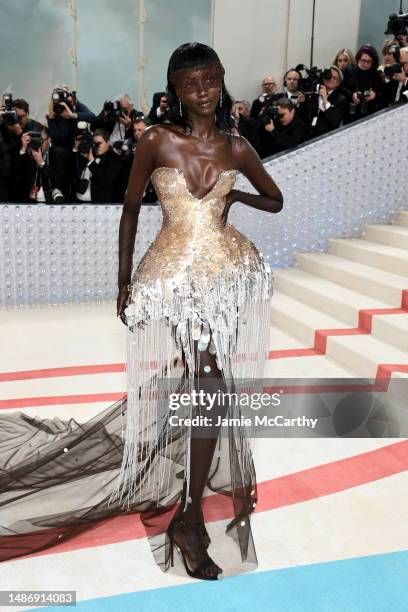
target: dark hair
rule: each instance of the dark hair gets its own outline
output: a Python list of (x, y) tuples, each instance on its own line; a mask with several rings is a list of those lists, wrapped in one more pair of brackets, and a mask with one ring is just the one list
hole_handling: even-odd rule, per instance
[(295, 110), (295, 104), (289, 99), (285, 97), (283, 97), (279, 99), (275, 102), (275, 106), (288, 109), (290, 111)]
[(102, 128), (99, 128), (94, 131), (93, 136), (98, 136), (102, 137), (105, 141), (105, 142), (109, 142), (110, 136), (108, 131)]
[(372, 68), (373, 68), (377, 69), (379, 65), (379, 58), (378, 54), (376, 50), (373, 46), (369, 44), (364, 44), (366, 45), (361, 46), (357, 53), (356, 54), (356, 61), (358, 62), (361, 58), (363, 54), (365, 54), (369, 55), (372, 60)]
[[(169, 105), (169, 118), (172, 123), (182, 126), (186, 130), (191, 131), (191, 126), (188, 120), (186, 109), (182, 106), (183, 112), (180, 116), (179, 101), (174, 85), (170, 82), (170, 78), (173, 73), (182, 69), (196, 69), (211, 65), (215, 63), (221, 63), (217, 54), (211, 47), (201, 43), (185, 43), (178, 47), (172, 54), (170, 58), (167, 73), (167, 90)], [(231, 134), (231, 129), (236, 125), (232, 117), (232, 99), (227, 89), (223, 79), (222, 88), (222, 107), (218, 101), (215, 112), (216, 120), (216, 124), (219, 129)]]
[(152, 104), (152, 108), (155, 109), (160, 105), (160, 101), (163, 96), (167, 97), (167, 93), (163, 91), (160, 92), (155, 92), (153, 95)]
[(26, 100), (22, 99), (16, 99), (13, 101), (14, 107), (21, 109), (28, 114), (29, 114), (29, 104)]
[(134, 125), (138, 123), (143, 122), (146, 126), (147, 127), (151, 125), (152, 125), (152, 123), (147, 117), (140, 115), (133, 120), (133, 125)]

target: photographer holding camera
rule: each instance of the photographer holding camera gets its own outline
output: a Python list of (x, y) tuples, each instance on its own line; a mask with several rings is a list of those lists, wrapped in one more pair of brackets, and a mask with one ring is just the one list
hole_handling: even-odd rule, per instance
[(303, 120), (297, 115), (295, 103), (284, 97), (276, 102), (273, 106), (265, 108), (261, 116), (263, 125), (261, 132), (261, 157), (264, 158), (282, 151), (293, 148), (305, 141), (306, 137), (306, 126)]
[(153, 103), (148, 115), (148, 118), (151, 124), (157, 124), (164, 123), (168, 122), (168, 117), (169, 107), (168, 100), (166, 92), (157, 92), (153, 94)]
[(408, 46), (400, 49), (398, 45), (389, 46), (388, 53), (394, 58), (394, 63), (385, 66), (383, 71), (385, 79), (384, 90), (384, 97), (386, 105), (389, 106), (404, 104), (408, 102)]
[(135, 111), (133, 103), (129, 94), (123, 93), (118, 96), (113, 100), (109, 101), (105, 101), (102, 112), (96, 118), (94, 125), (95, 129), (104, 129), (110, 134), (110, 142), (113, 144), (120, 141), (123, 142), (132, 137), (132, 124), (135, 117), (143, 113)]
[(106, 130), (96, 129), (93, 135), (80, 122), (79, 129), (83, 131), (76, 139), (76, 145), (74, 149), (77, 174), (77, 179), (73, 184), (75, 191), (76, 199), (81, 202), (106, 203), (114, 202), (117, 194), (117, 183), (122, 167), (122, 163), (119, 157), (113, 150), (109, 138), (109, 134)]
[(345, 124), (372, 114), (381, 109), (383, 105), (383, 84), (381, 76), (378, 72), (379, 60), (377, 52), (373, 46), (368, 44), (362, 46), (359, 50), (356, 55), (357, 66), (353, 66), (347, 71), (344, 81), (344, 88), (349, 90), (351, 97), (348, 115), (345, 120)]
[(31, 131), (40, 131), (43, 126), (37, 121), (30, 118), (29, 113), (29, 105), (27, 101), (23, 99), (13, 99), (11, 94), (7, 93), (3, 95), (3, 104), (0, 108), (0, 115), (2, 127), (2, 134), (4, 141), (12, 146), (17, 154), (20, 147), (22, 134)]
[(251, 107), (250, 113), (250, 117), (255, 120), (259, 122), (259, 115), (262, 109), (266, 105), (271, 105), (277, 99), (282, 96), (276, 94), (277, 87), (275, 79), (270, 75), (266, 75), (262, 80), (262, 92), (259, 97), (254, 100)]
[(299, 113), (306, 123), (308, 130), (308, 137), (313, 138), (327, 133), (338, 128), (342, 124), (348, 108), (348, 103), (347, 98), (338, 91), (343, 80), (343, 76), (341, 70), (337, 66), (333, 65), (323, 70), (316, 70), (318, 83), (312, 82), (316, 93), (310, 92), (305, 95), (305, 102), (299, 106)]
[(65, 149), (71, 151), (73, 146), (76, 133), (76, 126), (78, 121), (83, 121), (89, 123), (93, 123), (97, 117), (83, 104), (77, 100), (75, 93), (70, 91), (67, 85), (57, 85), (52, 92), (47, 115), (48, 128), (54, 145)]
[(29, 202), (63, 203), (67, 200), (69, 189), (69, 155), (64, 149), (52, 146), (48, 128), (42, 127), (41, 131), (32, 131), (24, 133), (21, 138), (21, 148), (15, 162), (14, 181), (16, 189), (16, 196), (18, 201)]

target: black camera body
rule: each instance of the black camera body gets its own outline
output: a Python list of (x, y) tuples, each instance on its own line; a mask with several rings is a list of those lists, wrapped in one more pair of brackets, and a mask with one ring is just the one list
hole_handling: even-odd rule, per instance
[(112, 143), (112, 147), (117, 154), (122, 158), (120, 159), (125, 159), (129, 158), (133, 151), (134, 142), (133, 139), (128, 139), (124, 140), (119, 140)]
[(30, 149), (37, 151), (41, 148), (42, 141), (41, 140), (41, 133), (37, 131), (30, 131), (26, 133), (30, 136), (30, 141), (29, 145)]
[(296, 68), (301, 74), (304, 73), (306, 74), (300, 78), (298, 84), (298, 89), (305, 95), (309, 95), (318, 94), (320, 87), (323, 83), (323, 81), (331, 78), (331, 68), (324, 68), (322, 69), (315, 66), (309, 69), (302, 65), (298, 65)]
[(114, 100), (112, 101), (105, 101), (103, 106), (103, 110), (106, 114), (107, 121), (108, 120), (117, 122), (118, 118), (122, 116), (123, 112), (121, 105), (120, 100)]
[(13, 102), (12, 94), (8, 93), (3, 95), (3, 99), (5, 108), (5, 110), (0, 113), (0, 115), (4, 123), (8, 125), (14, 125), (18, 123), (18, 116), (14, 107)]
[(78, 146), (78, 152), (81, 154), (88, 155), (90, 150), (94, 150), (93, 135), (90, 131), (87, 123), (83, 121), (79, 121), (77, 124), (77, 137), (81, 137)]
[(387, 35), (392, 35), (395, 37), (401, 34), (405, 34), (407, 32), (408, 24), (408, 13), (402, 13), (402, 11), (399, 15), (395, 13), (390, 15), (387, 25), (387, 30), (383, 33)]
[(276, 104), (271, 104), (263, 107), (263, 112), (259, 115), (259, 120), (263, 126), (269, 124), (271, 120), (276, 125), (279, 120), (279, 116), (278, 109)]
[(55, 114), (60, 115), (66, 108), (62, 105), (62, 101), (70, 107), (71, 106), (68, 99), (72, 94), (72, 93), (63, 89), (54, 89), (52, 93), (53, 106), (53, 110)]
[[(358, 99), (359, 99), (360, 103), (360, 112), (362, 116), (364, 116), (368, 114), (368, 103), (367, 99), (370, 95), (370, 91), (367, 90), (363, 92), (359, 91), (355, 92)], [(349, 114), (352, 115), (356, 115), (357, 109), (355, 104), (351, 102), (349, 109)]]
[(403, 72), (403, 68), (401, 64), (399, 63), (395, 63), (384, 67), (384, 75), (387, 77), (391, 78), (395, 74), (399, 74)]

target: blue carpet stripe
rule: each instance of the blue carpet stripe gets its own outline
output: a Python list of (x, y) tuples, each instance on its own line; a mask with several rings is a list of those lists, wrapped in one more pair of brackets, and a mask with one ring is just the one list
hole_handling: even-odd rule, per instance
[(219, 582), (193, 582), (187, 585), (161, 588), (77, 602), (76, 608), (58, 607), (38, 608), (34, 610), (65, 610), (74, 609), (83, 612), (134, 612), (147, 610), (151, 612), (192, 612), (241, 612), (246, 609), (255, 612), (374, 612), (408, 612), (408, 550), (397, 552), (275, 570), (250, 573), (227, 578)]

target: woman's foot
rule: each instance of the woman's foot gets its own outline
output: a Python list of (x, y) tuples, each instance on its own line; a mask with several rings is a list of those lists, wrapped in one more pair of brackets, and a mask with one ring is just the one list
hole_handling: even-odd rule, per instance
[(201, 536), (205, 548), (208, 548), (211, 542), (211, 540), (205, 525), (202, 509), (200, 509), (200, 518), (196, 521), (192, 520), (188, 517), (183, 516), (183, 512), (180, 506), (174, 515), (172, 520), (176, 520), (178, 518), (184, 518), (188, 523), (193, 522), (198, 522)]
[(202, 529), (203, 523), (199, 522), (188, 522), (180, 516), (174, 519), (170, 525), (168, 530), (168, 534), (171, 541), (171, 547), (174, 543), (178, 548), (182, 556), (185, 567), (188, 574), (194, 577), (204, 579), (213, 580), (217, 579), (223, 570), (210, 558), (208, 554), (202, 538)]

